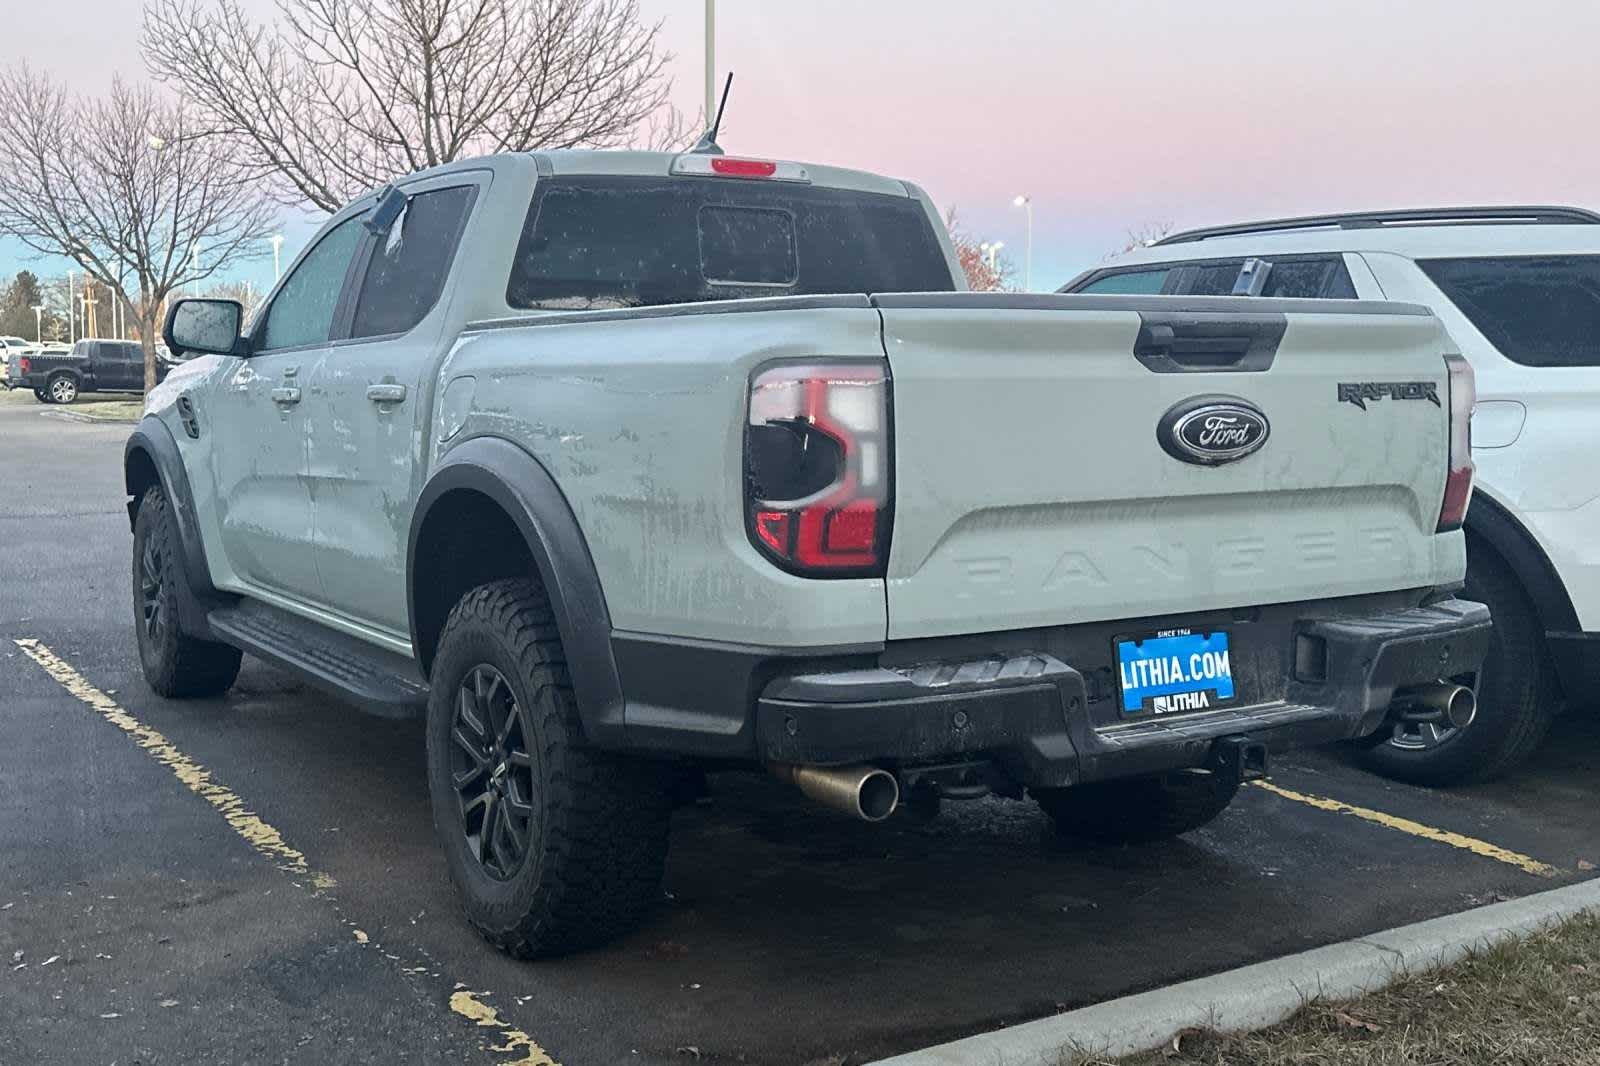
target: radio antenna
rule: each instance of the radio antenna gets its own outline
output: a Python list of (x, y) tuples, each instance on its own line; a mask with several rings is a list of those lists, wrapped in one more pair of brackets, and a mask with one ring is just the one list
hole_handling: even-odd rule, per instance
[(716, 141), (733, 80), (733, 72), (730, 71), (725, 81), (724, 88), (713, 123), (707, 131), (691, 150), (695, 153), (722, 155), (723, 151)]

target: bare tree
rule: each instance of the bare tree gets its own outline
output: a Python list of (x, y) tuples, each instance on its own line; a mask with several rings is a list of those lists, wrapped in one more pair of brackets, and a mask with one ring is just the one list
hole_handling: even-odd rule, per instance
[(215, 282), (205, 290), (206, 297), (234, 300), (239, 303), (243, 309), (245, 322), (249, 322), (257, 311), (264, 293), (248, 281), (233, 280)]
[(160, 97), (152, 88), (115, 81), (104, 99), (76, 99), (42, 73), (23, 64), (0, 76), (0, 157), (8, 162), (0, 172), (0, 233), (12, 235), (38, 253), (68, 257), (121, 302), (145, 349), (145, 388), (155, 385), (154, 347), (160, 310), (169, 295), (241, 260), (262, 254), (274, 219), (273, 205), (247, 182), (220, 142), (199, 137), (189, 109)]
[(1153, 245), (1173, 231), (1173, 223), (1169, 221), (1146, 222), (1139, 227), (1125, 231), (1126, 240), (1122, 246), (1108, 253), (1104, 258), (1109, 259)]
[(1015, 265), (1005, 256), (996, 252), (991, 258), (990, 251), (959, 223), (956, 209), (952, 207), (946, 212), (945, 223), (970, 289), (974, 291), (996, 291), (1014, 287)]
[(142, 43), (149, 68), (202, 110), (209, 125), (266, 176), (285, 203), (306, 201), (331, 212), (356, 195), (400, 175), (470, 155), (541, 148), (616, 147), (651, 134), (650, 125), (665, 111), (670, 82), (663, 71), (671, 55), (658, 47), (658, 26), (641, 22), (635, 0), (278, 0), (278, 23), (259, 25), (246, 16), (237, 0), (148, 0)]

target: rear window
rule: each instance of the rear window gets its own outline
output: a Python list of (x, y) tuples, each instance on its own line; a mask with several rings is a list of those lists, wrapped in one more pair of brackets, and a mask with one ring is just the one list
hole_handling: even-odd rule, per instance
[(788, 184), (724, 179), (595, 177), (540, 180), (517, 250), (507, 291), (507, 303), (516, 308), (571, 309), (634, 307), (765, 296), (952, 290), (954, 285), (946, 259), (921, 204), (909, 198)]
[(1543, 256), (1523, 257), (1419, 260), (1419, 266), (1452, 302), (1503, 355), (1519, 364), (1541, 367), (1600, 365), (1600, 256)]

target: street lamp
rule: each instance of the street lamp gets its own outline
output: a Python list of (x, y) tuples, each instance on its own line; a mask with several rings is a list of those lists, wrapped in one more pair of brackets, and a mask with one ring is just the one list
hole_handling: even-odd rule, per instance
[(285, 238), (280, 234), (274, 234), (269, 238), (273, 248), (274, 266), (274, 277), (275, 283), (281, 278), (280, 262), (280, 250)]
[(75, 344), (76, 338), (76, 323), (74, 305), (76, 300), (75, 287), (75, 272), (69, 269), (67, 273), (69, 285), (69, 297), (67, 303), (69, 314), (69, 344)]
[(1026, 213), (1026, 238), (1024, 291), (1031, 291), (1032, 236), (1033, 232), (1033, 210), (1031, 198), (1025, 194), (1016, 196), (1013, 201), (1013, 205), (1024, 209)]
[(46, 307), (42, 305), (33, 305), (31, 308), (35, 314), (36, 318), (36, 343), (42, 344), (42, 314)]

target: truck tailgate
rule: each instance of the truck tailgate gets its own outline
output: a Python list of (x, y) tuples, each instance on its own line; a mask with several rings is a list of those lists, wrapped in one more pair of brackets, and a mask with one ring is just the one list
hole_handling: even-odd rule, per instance
[[(1151, 616), (1435, 585), (1460, 576), (1462, 534), (1435, 534), (1446, 477), (1449, 421), (1445, 352), (1453, 349), (1438, 322), (1422, 308), (1357, 302), (959, 294), (877, 296), (893, 383), (895, 511), (887, 585), (889, 638), (912, 638)], [(1257, 451), (1211, 466), (1157, 438), (1164, 415), (1215, 399), (1258, 410), (1269, 426)]]

